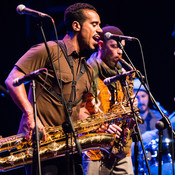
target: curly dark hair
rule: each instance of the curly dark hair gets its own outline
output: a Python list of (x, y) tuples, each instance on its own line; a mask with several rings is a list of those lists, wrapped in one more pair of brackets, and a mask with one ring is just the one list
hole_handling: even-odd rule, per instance
[(82, 25), (83, 23), (87, 18), (85, 14), (83, 12), (84, 9), (87, 9), (92, 10), (96, 12), (97, 12), (96, 8), (93, 6), (87, 3), (76, 3), (72, 5), (71, 5), (65, 10), (64, 17), (64, 21), (67, 31), (73, 31), (72, 26), (73, 21), (77, 21)]

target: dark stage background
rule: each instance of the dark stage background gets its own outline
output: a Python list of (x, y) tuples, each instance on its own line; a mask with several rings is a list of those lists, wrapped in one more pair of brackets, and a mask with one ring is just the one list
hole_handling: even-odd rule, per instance
[[(86, 0), (83, 1), (69, 0), (60, 1), (56, 0), (9, 0), (1, 1), (0, 21), (1, 23), (0, 31), (1, 51), (0, 78), (0, 84), (5, 87), (4, 82), (7, 76), (17, 60), (34, 44), (42, 42), (41, 32), (37, 26), (37, 20), (31, 16), (21, 15), (17, 14), (16, 9), (17, 5), (24, 4), (28, 7), (49, 14), (54, 18), (57, 28), (59, 39), (61, 39), (65, 34), (63, 22), (63, 15), (64, 11), (67, 6), (76, 2), (86, 2), (90, 3), (96, 7), (101, 17), (101, 27), (105, 26), (106, 24), (118, 26), (123, 31), (125, 35), (137, 37), (142, 44), (148, 78), (150, 89), (155, 99), (171, 114), (174, 110), (174, 104), (175, 90), (174, 85), (175, 77), (175, 58), (174, 54), (175, 48), (175, 38), (172, 37), (172, 33), (174, 29), (175, 19), (175, 2), (171, 1), (159, 1), (119, 0), (109, 0), (105, 1), (97, 0), (90, 1)], [(21, 112), (12, 101), (11, 98), (7, 96), (0, 96), (0, 134), (4, 137), (16, 134), (21, 115)], [(137, 42), (127, 42), (126, 50), (135, 67), (143, 73), (143, 68), (140, 50)], [(54, 39), (54, 31), (50, 21), (46, 19), (43, 22), (43, 27), (48, 41), (49, 40)]]

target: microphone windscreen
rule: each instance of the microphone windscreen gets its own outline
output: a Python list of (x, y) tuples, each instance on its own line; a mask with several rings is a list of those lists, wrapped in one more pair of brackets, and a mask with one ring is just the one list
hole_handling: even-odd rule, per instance
[(105, 39), (110, 39), (110, 38), (112, 34), (110, 32), (106, 32), (105, 35)]
[(25, 5), (21, 4), (17, 6), (16, 10), (18, 14), (23, 14), (23, 10), (25, 7)]

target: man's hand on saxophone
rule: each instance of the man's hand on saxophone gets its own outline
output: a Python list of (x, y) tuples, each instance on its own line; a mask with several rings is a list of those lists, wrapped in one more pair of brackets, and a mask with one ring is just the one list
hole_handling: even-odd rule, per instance
[[(32, 113), (29, 113), (26, 115), (27, 117), (26, 116), (27, 120), (28, 132), (25, 138), (27, 140), (31, 140), (32, 138), (33, 131), (35, 128), (35, 124), (33, 115), (33, 111)], [(46, 132), (44, 127), (38, 117), (37, 118), (37, 123), (38, 131), (42, 132), (42, 140), (45, 141), (46, 139)]]
[[(24, 84), (22, 84), (18, 86), (17, 87), (13, 86), (13, 80), (17, 77), (21, 77), (25, 75), (23, 72), (21, 72), (17, 66), (15, 66), (10, 73), (8, 77), (5, 82), (10, 94), (16, 105), (20, 108), (24, 115), (26, 123), (28, 127), (29, 128), (27, 128), (29, 132), (27, 133), (26, 138), (27, 140), (31, 140), (32, 136), (33, 129), (35, 128), (34, 116), (33, 111), (33, 107), (29, 100), (28, 99), (26, 90)], [(47, 139), (46, 138), (46, 133), (44, 129), (44, 127), (41, 123), (39, 119), (37, 119), (38, 130), (43, 132), (43, 140)]]
[(101, 132), (102, 133), (103, 132), (112, 134), (116, 134), (115, 135), (116, 138), (120, 138), (122, 130), (121, 127), (117, 126), (119, 125), (113, 124), (109, 124), (107, 123), (103, 125), (97, 130), (95, 131), (97, 132)]
[[(116, 138), (120, 138), (122, 130), (121, 127), (117, 126), (119, 125), (106, 123), (102, 125), (101, 126), (100, 128), (96, 130), (97, 134), (98, 132), (101, 133), (105, 133), (116, 134), (115, 136)], [(80, 109), (79, 118), (80, 120), (83, 119), (87, 118), (89, 115), (90, 117), (90, 115), (89, 111), (85, 108), (85, 102)]]

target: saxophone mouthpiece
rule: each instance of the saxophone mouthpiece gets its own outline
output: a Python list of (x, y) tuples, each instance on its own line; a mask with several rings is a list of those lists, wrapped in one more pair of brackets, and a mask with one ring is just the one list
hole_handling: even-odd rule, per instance
[(128, 69), (133, 70), (133, 67), (123, 59), (121, 58), (119, 59), (120, 63), (124, 64)]

